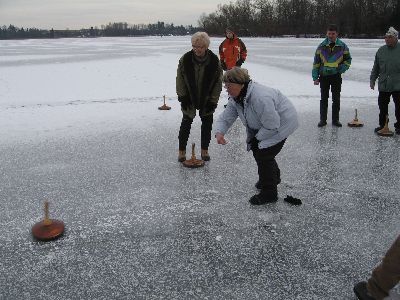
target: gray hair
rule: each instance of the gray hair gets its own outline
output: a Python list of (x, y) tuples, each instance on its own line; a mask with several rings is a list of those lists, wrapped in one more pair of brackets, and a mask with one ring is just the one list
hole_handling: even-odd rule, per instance
[(231, 69), (226, 71), (223, 76), (223, 82), (228, 82), (232, 83), (243, 84), (248, 82), (251, 80), (247, 69), (242, 68), (238, 67), (234, 67)]
[(393, 27), (390, 27), (387, 32), (386, 35), (387, 36), (392, 36), (397, 39), (398, 39), (398, 34), (399, 34), (397, 30)]
[(196, 32), (191, 38), (191, 40), (192, 44), (197, 43), (199, 43), (207, 47), (208, 48), (210, 44), (210, 39), (207, 33), (205, 32)]

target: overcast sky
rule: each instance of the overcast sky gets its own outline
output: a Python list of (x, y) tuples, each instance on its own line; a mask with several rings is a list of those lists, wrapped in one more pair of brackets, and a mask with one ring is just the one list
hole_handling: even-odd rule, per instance
[(196, 26), (199, 18), (202, 13), (210, 13), (216, 11), (219, 4), (226, 4), (236, 1), (230, 0), (121, 0), (0, 0), (0, 25), (7, 25), (11, 24), (20, 27), (34, 27), (42, 29), (63, 29), (67, 28), (74, 29), (87, 28), (91, 26), (98, 26), (112, 22), (126, 22), (129, 24), (153, 23), (160, 21), (177, 25), (192, 25)]

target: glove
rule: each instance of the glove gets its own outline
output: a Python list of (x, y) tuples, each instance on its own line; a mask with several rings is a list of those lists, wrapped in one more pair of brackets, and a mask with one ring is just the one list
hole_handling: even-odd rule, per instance
[(189, 96), (178, 96), (178, 100), (181, 104), (181, 108), (184, 110), (185, 110), (189, 107), (191, 103), (190, 98)]
[(301, 205), (302, 203), (302, 201), (300, 199), (287, 195), (286, 199), (285, 197), (284, 200), (285, 201), (293, 205)]
[(370, 87), (373, 91), (375, 87), (375, 82), (371, 81), (370, 83)]
[(221, 66), (224, 71), (228, 70), (227, 69), (226, 63), (223, 61), (221, 61)]
[(338, 71), (341, 75), (342, 74), (346, 71), (346, 68), (344, 64), (343, 64), (338, 67)]
[(249, 143), (250, 145), (251, 150), (254, 151), (258, 149), (259, 140), (254, 136), (250, 141)]
[(208, 102), (205, 107), (205, 112), (208, 113), (213, 113), (217, 107), (217, 104), (216, 103)]
[(238, 67), (242, 67), (241, 66), (244, 62), (244, 60), (240, 59), (236, 62), (236, 66)]

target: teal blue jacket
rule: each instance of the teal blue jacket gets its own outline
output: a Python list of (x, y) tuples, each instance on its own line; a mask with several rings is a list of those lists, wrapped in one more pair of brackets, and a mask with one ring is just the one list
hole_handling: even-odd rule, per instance
[(350, 67), (352, 58), (350, 54), (349, 49), (344, 42), (337, 38), (335, 44), (333, 48), (330, 47), (330, 43), (327, 37), (318, 47), (315, 53), (313, 66), (312, 73), (312, 77), (314, 81), (320, 77), (330, 75), (341, 74), (347, 71)]
[(379, 48), (375, 56), (374, 64), (371, 72), (370, 79), (371, 85), (375, 85), (376, 78), (378, 81), (378, 90), (383, 92), (387, 92), (400, 91), (400, 46), (398, 42), (395, 47), (389, 47), (385, 45)]

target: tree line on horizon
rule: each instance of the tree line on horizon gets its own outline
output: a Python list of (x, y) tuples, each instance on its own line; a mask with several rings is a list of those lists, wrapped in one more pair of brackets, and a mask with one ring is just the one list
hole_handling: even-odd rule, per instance
[(242, 36), (280, 36), (284, 35), (307, 36), (325, 33), (328, 24), (334, 24), (338, 26), (340, 35), (350, 37), (375, 37), (384, 35), (389, 27), (394, 26), (398, 31), (400, 27), (400, 0), (283, 0), (237, 0), (236, 2), (219, 6), (214, 13), (200, 15), (199, 26), (205, 29), (210, 34), (222, 34), (227, 26)]
[(211, 35), (224, 35), (225, 28), (229, 27), (241, 36), (275, 36), (292, 35), (298, 37), (317, 36), (325, 34), (327, 24), (333, 23), (339, 26), (340, 36), (353, 37), (378, 37), (383, 35), (391, 25), (400, 30), (400, 0), (268, 0), (237, 0), (228, 4), (219, 5), (215, 12), (208, 14), (203, 13), (198, 20), (198, 27), (169, 24), (160, 21), (153, 24), (144, 24), (130, 25), (125, 22), (119, 22), (78, 30), (46, 30), (34, 28), (19, 28), (13, 25), (0, 27), (0, 39), (48, 38), (118, 36), (175, 35), (190, 35), (199, 30), (207, 32)]
[(72, 30), (68, 29), (62, 30), (29, 28), (17, 27), (13, 25), (8, 26), (4, 25), (0, 27), (0, 39), (7, 39), (52, 38), (84, 37), (98, 37), (105, 36), (103, 37), (124, 36), (136, 36), (157, 35), (161, 36), (166, 35), (183, 35), (192, 34), (200, 29), (192, 26), (184, 26), (182, 25), (176, 26), (172, 23), (168, 24), (159, 21), (159, 22), (152, 24), (142, 24), (130, 25), (125, 22), (110, 23), (106, 25), (101, 25), (100, 28), (96, 27), (85, 28), (77, 30)]

